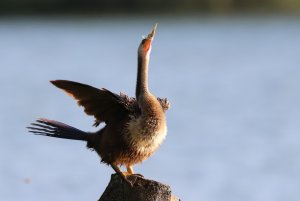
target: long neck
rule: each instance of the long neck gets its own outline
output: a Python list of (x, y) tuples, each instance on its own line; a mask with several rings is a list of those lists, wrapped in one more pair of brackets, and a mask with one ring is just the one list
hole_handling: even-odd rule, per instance
[(141, 110), (142, 114), (146, 115), (147, 116), (151, 116), (155, 115), (157, 117), (164, 117), (164, 115), (159, 102), (157, 100), (155, 96), (151, 94), (148, 88), (148, 67), (150, 55), (149, 56), (149, 51), (147, 55), (143, 55), (139, 54), (138, 57), (138, 69), (136, 87), (136, 94), (137, 102)]
[(146, 56), (138, 55), (138, 71), (137, 75), (136, 90), (136, 98), (137, 98), (141, 95), (143, 95), (149, 92), (148, 87), (148, 69), (149, 59), (149, 55)]

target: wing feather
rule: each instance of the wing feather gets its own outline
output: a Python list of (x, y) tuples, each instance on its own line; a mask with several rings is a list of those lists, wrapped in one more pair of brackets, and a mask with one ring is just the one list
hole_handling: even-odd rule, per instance
[[(106, 122), (112, 121), (121, 116), (130, 114), (133, 115), (138, 116), (141, 112), (139, 107), (135, 98), (129, 97), (121, 92), (119, 95), (112, 92), (104, 88), (100, 89), (84, 84), (72, 81), (64, 80), (55, 80), (50, 83), (61, 89), (76, 100), (77, 100), (78, 105), (84, 107), (84, 112), (88, 115), (94, 116), (96, 120), (94, 126), (98, 126), (102, 122)], [(166, 98), (157, 98), (164, 111), (169, 110), (170, 104)]]
[(106, 122), (114, 120), (118, 116), (119, 116), (123, 113), (125, 113), (129, 111), (126, 109), (124, 101), (121, 101), (122, 98), (119, 95), (115, 94), (104, 88), (100, 89), (84, 84), (76, 82), (64, 80), (56, 80), (50, 82), (57, 87), (63, 90), (77, 101), (78, 105), (83, 106), (86, 114), (90, 115), (95, 117), (96, 119), (95, 125), (97, 126), (102, 122)]

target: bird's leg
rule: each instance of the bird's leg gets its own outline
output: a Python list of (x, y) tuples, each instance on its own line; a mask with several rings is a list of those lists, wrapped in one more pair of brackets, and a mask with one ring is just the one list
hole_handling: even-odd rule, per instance
[(129, 175), (134, 174), (134, 171), (132, 166), (126, 166), (127, 172)]
[(117, 174), (119, 174), (119, 177), (120, 175), (123, 180), (124, 178), (124, 181), (128, 183), (131, 187), (133, 186), (132, 182), (127, 179), (126, 176), (128, 176), (124, 174), (119, 168), (116, 164), (112, 163), (111, 162), (111, 167), (114, 169)]
[[(133, 167), (131, 166), (126, 166), (128, 176), (129, 175), (130, 175), (134, 174), (134, 172)], [(140, 177), (145, 177), (143, 175), (139, 174), (135, 174), (136, 175)]]

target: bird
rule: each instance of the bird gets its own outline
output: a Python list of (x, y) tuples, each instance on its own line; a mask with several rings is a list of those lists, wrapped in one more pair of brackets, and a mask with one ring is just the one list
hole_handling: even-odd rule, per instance
[[(167, 134), (166, 112), (170, 107), (170, 102), (165, 98), (160, 98), (153, 95), (150, 91), (148, 84), (148, 69), (152, 44), (157, 27), (156, 23), (152, 30), (146, 37), (144, 36), (138, 48), (137, 73), (135, 97), (130, 97), (123, 93), (114, 93), (104, 88), (99, 89), (88, 85), (72, 81), (64, 80), (56, 80), (50, 81), (53, 85), (61, 89), (76, 100), (79, 106), (84, 107), (84, 112), (88, 115), (94, 116), (95, 120), (93, 126), (98, 127), (102, 122), (104, 125), (101, 129), (95, 132), (86, 132), (58, 121), (41, 118), (38, 119), (27, 127), (31, 133), (38, 135), (67, 139), (86, 141), (88, 148), (96, 152), (99, 156), (102, 162), (111, 166), (118, 175), (128, 183), (132, 185), (127, 176), (134, 174), (133, 166), (149, 158), (160, 146), (165, 139)], [(126, 167), (126, 172), (120, 171), (122, 166)]]

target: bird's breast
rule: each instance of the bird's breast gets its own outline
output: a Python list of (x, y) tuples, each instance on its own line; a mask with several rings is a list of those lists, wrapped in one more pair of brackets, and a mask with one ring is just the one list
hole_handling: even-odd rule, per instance
[(136, 118), (133, 118), (128, 124), (127, 131), (128, 129), (127, 135), (126, 137), (129, 143), (128, 143), (131, 149), (135, 150), (138, 154), (147, 155), (148, 157), (154, 153), (157, 148), (158, 148), (165, 138), (167, 133), (167, 129), (166, 125), (165, 120), (161, 118), (151, 117), (140, 117)]

